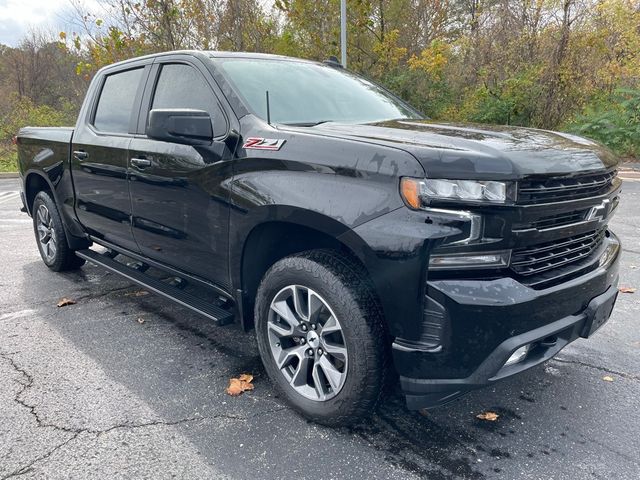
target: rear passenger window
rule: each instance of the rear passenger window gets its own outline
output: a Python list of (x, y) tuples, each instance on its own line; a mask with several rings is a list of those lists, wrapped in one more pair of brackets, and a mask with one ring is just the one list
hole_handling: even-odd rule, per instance
[(134, 106), (135, 98), (143, 71), (143, 67), (110, 75), (106, 77), (97, 106), (93, 124), (100, 131), (116, 133), (128, 133), (131, 115)]
[(214, 136), (223, 136), (227, 130), (226, 120), (212, 90), (200, 72), (187, 64), (166, 64), (162, 68), (157, 84), (151, 109), (196, 109), (208, 112), (213, 120)]

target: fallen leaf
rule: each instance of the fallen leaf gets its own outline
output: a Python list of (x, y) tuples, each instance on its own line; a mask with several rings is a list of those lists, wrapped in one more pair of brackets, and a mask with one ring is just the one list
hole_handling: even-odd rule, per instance
[(630, 287), (620, 287), (619, 290), (622, 293), (634, 293), (636, 290), (636, 288)]
[(125, 293), (125, 296), (129, 296), (138, 297), (145, 296), (149, 294), (149, 292), (145, 290), (137, 290), (139, 291)]
[(489, 411), (487, 411), (477, 415), (476, 418), (487, 421), (495, 421), (500, 417), (497, 413)]
[(138, 323), (140, 324), (144, 324), (145, 322), (144, 318), (140, 317), (137, 320)]
[(226, 390), (226, 393), (232, 396), (237, 396), (245, 391), (254, 390), (254, 385), (252, 384), (253, 376), (249, 374), (242, 374), (237, 378), (231, 378), (228, 386)]
[(614, 380), (614, 378), (610, 376), (606, 376), (602, 377), (602, 380), (609, 382), (613, 382)]
[(57, 307), (62, 307), (70, 305), (73, 305), (77, 303), (76, 301), (65, 297), (64, 297), (57, 303)]

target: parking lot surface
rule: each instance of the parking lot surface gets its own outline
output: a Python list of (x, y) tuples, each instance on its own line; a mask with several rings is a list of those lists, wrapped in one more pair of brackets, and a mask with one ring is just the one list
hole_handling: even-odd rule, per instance
[[(640, 218), (640, 179), (625, 180), (621, 205), (611, 226), (624, 242), (620, 286), (639, 287), (638, 292), (621, 294), (611, 319), (591, 340), (578, 340), (546, 364), (424, 415), (405, 410), (401, 396), (392, 393), (370, 420), (353, 428), (331, 429), (306, 422), (278, 399), (263, 371), (252, 332), (245, 334), (237, 326), (217, 327), (201, 317), (158, 296), (141, 294), (140, 288), (89, 263), (78, 272), (55, 274), (40, 261), (29, 216), (19, 212), (18, 179), (0, 179), (0, 478), (245, 478), (356, 479), (360, 478), (503, 479), (640, 479)], [(229, 378), (245, 372), (254, 374), (255, 390), (233, 398), (225, 393)], [(487, 410), (499, 414), (497, 421), (481, 421), (475, 416)], [(78, 303), (60, 308), (56, 305), (64, 296)]]

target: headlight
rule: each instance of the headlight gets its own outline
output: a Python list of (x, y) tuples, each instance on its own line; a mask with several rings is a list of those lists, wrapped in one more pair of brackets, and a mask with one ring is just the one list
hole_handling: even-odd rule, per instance
[(429, 205), (429, 199), (438, 199), (490, 203), (505, 203), (509, 196), (509, 184), (505, 182), (491, 181), (461, 180), (431, 179), (419, 179), (406, 177), (401, 179), (401, 193), (404, 200), (410, 208), (419, 209)]

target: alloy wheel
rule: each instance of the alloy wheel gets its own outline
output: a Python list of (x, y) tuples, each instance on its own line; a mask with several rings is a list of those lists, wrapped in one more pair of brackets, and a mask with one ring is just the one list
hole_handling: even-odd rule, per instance
[(45, 205), (40, 205), (37, 210), (36, 226), (38, 235), (38, 239), (43, 253), (46, 258), (49, 262), (53, 261), (57, 252), (57, 246), (54, 229), (53, 219), (49, 211)]
[(311, 289), (300, 285), (289, 285), (278, 292), (271, 303), (267, 325), (268, 340), (272, 356), (280, 372), (295, 391), (308, 399), (318, 401), (326, 401), (336, 396), (343, 386), (347, 375), (348, 359), (347, 349), (340, 322), (325, 299), (319, 294)]

